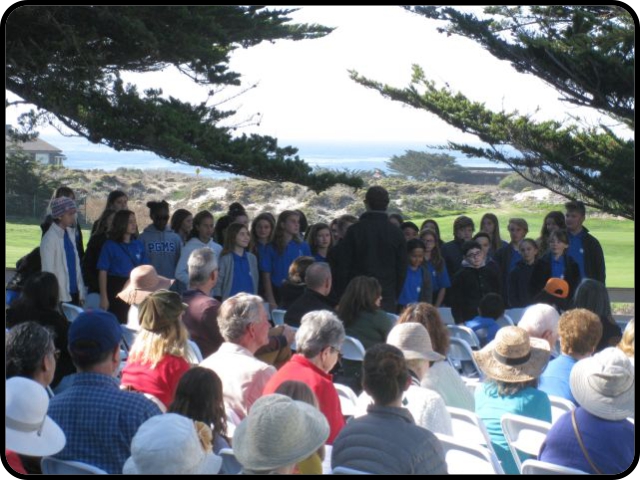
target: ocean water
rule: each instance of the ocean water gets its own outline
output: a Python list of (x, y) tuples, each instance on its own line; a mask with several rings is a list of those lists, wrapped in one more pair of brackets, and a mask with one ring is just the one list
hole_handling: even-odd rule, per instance
[[(393, 155), (402, 156), (406, 150), (429, 151), (436, 153), (447, 153), (455, 157), (459, 165), (467, 167), (497, 167), (501, 166), (484, 159), (467, 158), (456, 152), (438, 151), (423, 144), (414, 142), (377, 143), (317, 142), (298, 142), (291, 144), (300, 150), (297, 155), (313, 167), (338, 170), (363, 171), (379, 169), (384, 172), (389, 173), (386, 163)], [(42, 138), (62, 150), (66, 158), (64, 164), (67, 168), (83, 170), (94, 169), (113, 171), (121, 167), (148, 170), (154, 169), (174, 171), (179, 173), (196, 175), (196, 167), (179, 163), (174, 163), (149, 152), (138, 151), (118, 152), (101, 145), (93, 145), (83, 140), (74, 138), (50, 139)], [(231, 178), (236, 175), (218, 171), (200, 168), (200, 176), (218, 179)], [(288, 144), (281, 142), (283, 146)]]

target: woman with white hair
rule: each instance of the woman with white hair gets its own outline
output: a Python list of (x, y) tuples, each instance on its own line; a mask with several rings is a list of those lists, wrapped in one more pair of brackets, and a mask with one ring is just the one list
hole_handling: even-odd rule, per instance
[(547, 341), (549, 344), (551, 355), (550, 359), (554, 359), (558, 354), (557, 349), (559, 320), (560, 316), (558, 312), (553, 306), (543, 303), (537, 303), (527, 308), (517, 326), (523, 329), (528, 333), (530, 337), (539, 338)]
[(618, 475), (628, 470), (634, 461), (635, 451), (635, 431), (634, 424), (626, 419), (635, 415), (635, 369), (623, 352), (616, 348), (610, 347), (590, 357), (578, 361), (571, 371), (570, 380), (571, 392), (579, 404), (577, 408), (565, 414), (556, 421), (548, 433), (538, 458), (543, 461), (580, 470), (590, 474), (611, 474)]
[(333, 384), (332, 377), (329, 373), (337, 363), (340, 357), (340, 350), (345, 337), (345, 332), (342, 323), (335, 314), (326, 310), (309, 312), (302, 317), (301, 325), (296, 334), (297, 353), (271, 378), (265, 387), (263, 394), (274, 393), (280, 384), (288, 380), (300, 381), (308, 385), (317, 397), (320, 410), (328, 420), (331, 430), (327, 443), (331, 444), (344, 425), (344, 421), (337, 392)]

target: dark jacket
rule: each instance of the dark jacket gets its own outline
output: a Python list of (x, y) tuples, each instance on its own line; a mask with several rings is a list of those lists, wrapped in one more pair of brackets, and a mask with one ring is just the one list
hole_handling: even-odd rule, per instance
[(312, 290), (306, 289), (305, 290), (302, 295), (295, 300), (288, 308), (284, 317), (284, 322), (290, 326), (299, 327), (302, 317), (307, 313), (317, 310), (327, 310), (334, 311), (335, 305), (330, 298)]
[(382, 288), (382, 308), (388, 312), (395, 313), (397, 299), (403, 286), (408, 264), (408, 256), (406, 250), (406, 241), (400, 229), (390, 223), (386, 212), (376, 211), (368, 211), (361, 215), (359, 221), (348, 229), (345, 238), (339, 243), (344, 250), (337, 268), (339, 283), (345, 285), (356, 276), (363, 275), (374, 277), (378, 280)]
[(598, 240), (589, 233), (589, 230), (583, 227), (585, 234), (583, 238), (584, 261), (585, 277), (600, 281), (605, 284), (606, 276), (605, 260), (601, 245)]
[(517, 308), (526, 307), (533, 304), (533, 296), (530, 289), (530, 284), (531, 276), (533, 271), (534, 265), (528, 265), (523, 261), (519, 261), (513, 271), (509, 274), (507, 283), (509, 286), (508, 295), (507, 308)]
[(84, 257), (82, 258), (81, 265), (82, 273), (84, 282), (88, 289), (88, 293), (100, 293), (98, 279), (99, 273), (97, 266), (102, 247), (107, 239), (106, 233), (96, 233), (90, 237)]
[(500, 284), (499, 279), (494, 271), (485, 266), (476, 269), (469, 266), (464, 266), (454, 277), (452, 282), (451, 293), (451, 306), (453, 315), (456, 323), (462, 323), (472, 319), (478, 315), (478, 309), (481, 298), (488, 293), (500, 293)]
[(442, 247), (442, 255), (445, 260), (448, 273), (452, 280), (455, 275), (462, 267), (462, 262), (464, 258), (462, 251), (462, 245), (464, 244), (464, 240), (455, 239), (446, 243)]
[[(534, 296), (544, 288), (548, 279), (551, 278), (551, 263), (552, 253), (550, 252), (537, 260), (532, 271), (530, 285), (530, 293)], [(580, 273), (578, 265), (569, 255), (565, 254), (563, 256), (565, 262), (564, 279), (569, 285), (570, 289), (568, 298), (572, 299), (580, 281)]]
[(341, 431), (333, 443), (331, 463), (333, 467), (346, 467), (374, 474), (388, 475), (421, 474), (425, 475), (432, 474), (436, 475), (447, 474), (447, 468), (443, 448), (440, 442), (432, 432), (416, 425), (412, 416), (406, 408), (388, 407), (370, 405), (367, 409), (367, 415), (351, 420)]

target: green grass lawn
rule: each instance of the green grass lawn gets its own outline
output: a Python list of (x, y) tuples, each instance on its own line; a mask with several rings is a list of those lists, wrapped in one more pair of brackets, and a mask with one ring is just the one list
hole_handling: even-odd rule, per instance
[[(627, 220), (619, 220), (608, 218), (587, 218), (585, 224), (590, 231), (602, 244), (605, 255), (608, 287), (634, 288), (634, 222)], [(40, 244), (41, 232), (38, 222), (31, 220), (16, 220), (6, 221), (6, 267), (14, 267), (17, 260)], [(544, 214), (522, 209), (509, 208), (502, 210), (495, 209), (491, 211), (497, 215), (500, 223), (502, 238), (508, 241), (509, 237), (506, 228), (510, 217), (521, 217), (528, 220), (530, 232), (529, 236), (536, 239), (539, 235)], [(457, 215), (436, 218), (439, 225), (444, 241), (452, 240), (452, 225)], [(478, 230), (481, 217), (487, 210), (470, 212), (466, 214), (473, 219)], [(83, 237), (86, 246), (90, 233), (90, 229), (83, 229)], [(425, 217), (415, 217), (411, 219), (420, 226)]]

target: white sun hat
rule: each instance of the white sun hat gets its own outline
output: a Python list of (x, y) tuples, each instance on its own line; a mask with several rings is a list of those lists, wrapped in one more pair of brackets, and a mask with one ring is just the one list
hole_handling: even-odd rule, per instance
[(6, 449), (20, 454), (37, 457), (53, 455), (63, 449), (66, 443), (66, 437), (62, 430), (47, 414), (49, 403), (49, 397), (44, 387), (38, 383), (30, 379), (22, 377), (13, 377), (6, 381), (6, 412), (5, 416), (6, 436)]

